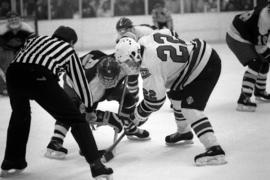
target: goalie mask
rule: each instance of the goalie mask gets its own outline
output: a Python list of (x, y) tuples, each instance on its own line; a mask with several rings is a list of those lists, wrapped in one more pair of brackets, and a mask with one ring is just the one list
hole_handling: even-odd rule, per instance
[(100, 61), (102, 61), (98, 64), (97, 69), (98, 77), (99, 79), (106, 89), (115, 87), (117, 85), (119, 76), (120, 74), (121, 68), (118, 62), (114, 61), (116, 60), (111, 56), (106, 56), (102, 57)]
[(116, 61), (118, 61), (127, 75), (137, 74), (139, 73), (142, 57), (141, 59), (140, 47), (139, 43), (138, 43), (133, 39), (128, 37), (124, 37), (120, 39), (115, 48), (115, 55)]

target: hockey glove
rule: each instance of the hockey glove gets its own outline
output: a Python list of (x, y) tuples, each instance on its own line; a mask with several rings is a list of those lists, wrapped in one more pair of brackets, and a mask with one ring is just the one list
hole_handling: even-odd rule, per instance
[(93, 110), (92, 112), (88, 112), (84, 113), (87, 115), (85, 115), (86, 121), (90, 124), (92, 124), (96, 122), (97, 121), (97, 117), (95, 112)]

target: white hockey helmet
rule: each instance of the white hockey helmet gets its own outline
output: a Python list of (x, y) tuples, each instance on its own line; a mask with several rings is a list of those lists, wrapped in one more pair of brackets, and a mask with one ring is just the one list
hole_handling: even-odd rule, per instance
[(142, 60), (141, 55), (140, 45), (133, 39), (129, 37), (122, 37), (116, 45), (115, 50), (115, 55), (116, 61), (118, 61), (121, 65), (125, 71), (128, 75), (134, 74), (138, 74), (139, 73), (140, 65)]

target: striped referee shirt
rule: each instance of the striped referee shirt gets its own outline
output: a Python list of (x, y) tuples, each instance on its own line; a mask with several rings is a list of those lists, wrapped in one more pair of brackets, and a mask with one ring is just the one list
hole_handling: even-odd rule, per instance
[(42, 66), (49, 70), (55, 75), (59, 77), (62, 72), (66, 72), (66, 73), (70, 78), (73, 84), (74, 89), (79, 96), (86, 107), (92, 107), (92, 95), (90, 89), (89, 91), (87, 80), (79, 58), (72, 46), (68, 43), (53, 37), (45, 36), (36, 36), (29, 39), (25, 42), (24, 47), (20, 50), (15, 58), (12, 63), (34, 64)]

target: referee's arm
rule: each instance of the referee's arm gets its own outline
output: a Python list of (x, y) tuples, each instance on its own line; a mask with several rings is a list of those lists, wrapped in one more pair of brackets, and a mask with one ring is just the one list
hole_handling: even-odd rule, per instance
[(82, 101), (85, 105), (87, 109), (91, 108), (93, 104), (92, 98), (92, 94), (88, 86), (87, 80), (85, 74), (85, 73), (82, 67), (81, 62), (75, 51), (74, 52), (71, 56), (70, 65), (70, 69), (67, 70), (67, 73), (73, 83), (73, 87), (77, 94), (78, 94)]

